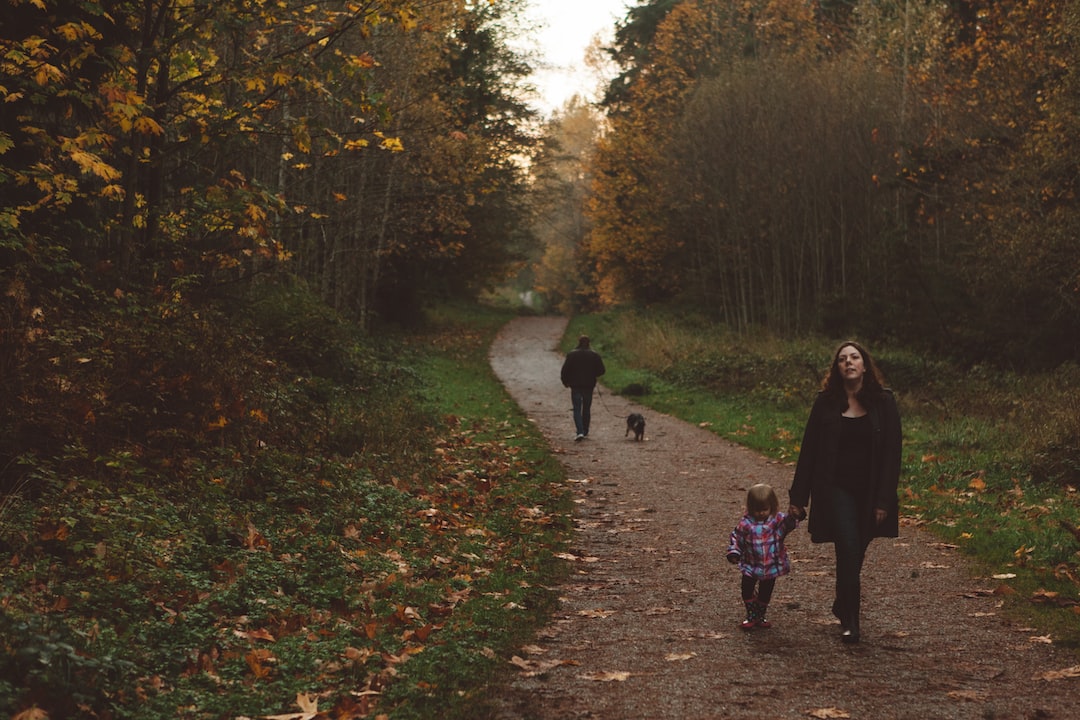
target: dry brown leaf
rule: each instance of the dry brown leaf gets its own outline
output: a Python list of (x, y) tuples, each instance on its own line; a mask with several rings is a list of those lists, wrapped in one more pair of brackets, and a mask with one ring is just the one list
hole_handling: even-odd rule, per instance
[(312, 720), (319, 715), (317, 698), (313, 698), (306, 693), (298, 693), (296, 697), (296, 703), (302, 712), (267, 716), (264, 716), (264, 720)]
[(698, 655), (694, 652), (690, 652), (688, 653), (670, 653), (665, 655), (664, 659), (670, 662), (685, 661), (693, 658)]
[(597, 609), (591, 609), (589, 610), (584, 610), (578, 611), (578, 615), (591, 618), (606, 618), (616, 613), (616, 611)]
[(1035, 679), (1039, 679), (1049, 681), (1074, 678), (1080, 678), (1080, 665), (1078, 665), (1056, 671), (1049, 671), (1040, 675), (1035, 676)]
[(645, 610), (645, 615), (654, 616), (666, 615), (678, 612), (678, 608), (666, 607), (655, 607)]
[(34, 706), (13, 716), (11, 720), (49, 720), (49, 716), (47, 712), (35, 706)]
[(582, 679), (593, 681), (606, 682), (610, 682), (614, 681), (619, 682), (625, 681), (630, 677), (631, 673), (626, 671), (599, 671), (597, 672), (586, 673), (578, 676)]
[(977, 702), (981, 702), (987, 700), (987, 693), (982, 691), (972, 690), (958, 690), (954, 691), (951, 691), (947, 694), (951, 699)]
[(534, 661), (536, 660), (527, 660), (515, 655), (509, 662), (522, 670), (521, 675), (524, 677), (534, 677), (545, 673), (557, 667), (568, 665), (578, 665), (578, 661), (557, 659)]
[(844, 719), (851, 717), (849, 713), (841, 709), (833, 707), (825, 708), (807, 710), (806, 714), (811, 717), (821, 720)]

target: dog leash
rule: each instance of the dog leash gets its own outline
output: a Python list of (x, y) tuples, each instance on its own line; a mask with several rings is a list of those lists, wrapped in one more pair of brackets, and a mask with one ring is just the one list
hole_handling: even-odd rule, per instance
[(607, 405), (603, 395), (600, 390), (600, 385), (598, 384), (595, 386), (597, 394), (601, 401), (601, 403), (606, 411), (614, 417), (621, 419), (625, 419), (625, 416), (616, 413), (610, 409)]

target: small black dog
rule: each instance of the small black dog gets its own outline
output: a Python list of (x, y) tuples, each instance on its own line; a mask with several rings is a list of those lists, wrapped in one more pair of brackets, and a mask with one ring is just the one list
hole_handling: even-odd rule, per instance
[(638, 413), (632, 413), (627, 418), (627, 427), (623, 437), (628, 436), (631, 431), (634, 431), (635, 441), (642, 441), (645, 433), (645, 420), (644, 416)]

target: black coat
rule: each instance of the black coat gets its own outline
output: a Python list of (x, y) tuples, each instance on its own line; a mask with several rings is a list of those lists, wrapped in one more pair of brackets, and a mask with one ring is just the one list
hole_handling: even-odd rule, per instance
[(568, 352), (561, 369), (561, 382), (565, 387), (591, 389), (596, 386), (597, 378), (605, 373), (605, 367), (600, 355), (591, 349), (579, 347)]
[[(800, 507), (810, 506), (808, 531), (814, 543), (834, 542), (835, 536), (829, 504), (824, 502), (814, 504), (813, 500), (824, 498), (833, 481), (840, 434), (840, 420), (843, 410), (834, 399), (821, 392), (814, 404), (807, 422), (790, 493), (790, 504)], [(864, 494), (865, 502), (860, 511), (860, 535), (867, 541), (875, 537), (898, 537), (898, 487), (901, 459), (902, 433), (899, 413), (892, 393), (886, 389), (877, 401), (869, 404), (867, 409), (873, 432), (872, 438), (870, 492)], [(880, 525), (875, 522), (875, 512), (878, 508), (887, 510), (887, 517)]]

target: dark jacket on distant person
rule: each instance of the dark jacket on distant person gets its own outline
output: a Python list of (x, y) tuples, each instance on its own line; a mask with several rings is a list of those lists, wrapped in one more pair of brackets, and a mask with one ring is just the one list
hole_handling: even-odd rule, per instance
[[(835, 537), (829, 502), (815, 502), (816, 499), (824, 500), (832, 485), (839, 443), (841, 416), (845, 407), (838, 406), (838, 400), (822, 392), (817, 397), (807, 422), (790, 493), (790, 504), (799, 507), (810, 505), (808, 531), (814, 543), (833, 542)], [(863, 505), (860, 509), (860, 535), (866, 543), (875, 537), (898, 537), (898, 486), (900, 470), (902, 437), (900, 417), (892, 391), (885, 390), (867, 408), (872, 428), (871, 475), (867, 480), (867, 492), (862, 493)], [(877, 508), (885, 509), (888, 517), (880, 524), (876, 524), (874, 516)]]
[(566, 357), (561, 370), (561, 381), (564, 387), (590, 389), (594, 388), (598, 377), (605, 373), (605, 367), (600, 355), (588, 347), (577, 347), (569, 352)]

